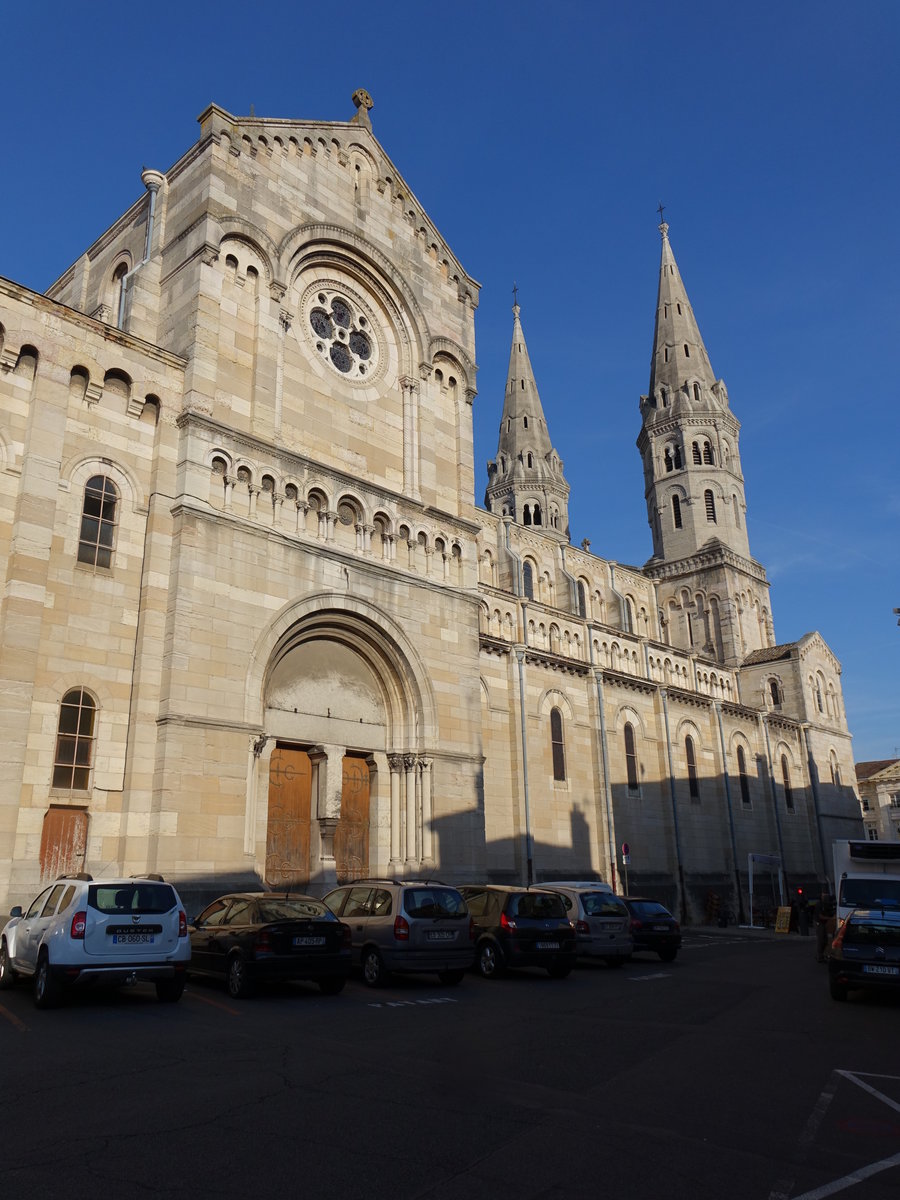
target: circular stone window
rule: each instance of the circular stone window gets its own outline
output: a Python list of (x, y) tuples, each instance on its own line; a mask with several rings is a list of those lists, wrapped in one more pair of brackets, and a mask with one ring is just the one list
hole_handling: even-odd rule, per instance
[(379, 342), (373, 316), (362, 300), (347, 289), (320, 282), (309, 289), (303, 301), (303, 325), (318, 358), (346, 379), (357, 383), (368, 382), (375, 374), (379, 366)]

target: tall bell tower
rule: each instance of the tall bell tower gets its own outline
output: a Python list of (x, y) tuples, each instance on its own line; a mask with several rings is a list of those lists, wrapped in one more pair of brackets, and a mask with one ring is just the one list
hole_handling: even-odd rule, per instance
[(500, 426), (496, 459), (488, 463), (488, 483), (485, 496), (485, 506), (490, 512), (512, 516), (518, 524), (540, 526), (543, 532), (569, 540), (568, 502), (569, 486), (563, 474), (563, 463), (551, 442), (520, 320), (520, 307), (516, 302), (513, 307), (514, 325), (503, 411)]
[(640, 400), (642, 427), (637, 442), (644, 464), (645, 492), (654, 553), (644, 569), (658, 581), (662, 627), (669, 642), (732, 666), (753, 651), (774, 644), (767, 579), (763, 567), (751, 557), (746, 522), (746, 498), (739, 453), (740, 424), (730, 409), (726, 385), (714, 373), (668, 238), (668, 223), (660, 223), (662, 246), (649, 393)]

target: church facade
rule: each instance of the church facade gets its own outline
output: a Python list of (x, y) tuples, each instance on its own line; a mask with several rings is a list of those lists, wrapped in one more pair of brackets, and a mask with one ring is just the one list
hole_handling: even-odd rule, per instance
[(750, 554), (737, 420), (711, 367), (664, 226), (651, 383), (640, 403), (639, 439), (654, 556), (642, 567), (618, 565), (568, 541), (568, 483), (541, 403), (517, 305), (496, 458), (489, 464), (485, 508), (476, 505), (472, 413), (476, 392), (475, 317), (479, 290), (373, 136), (367, 93), (358, 91), (354, 119), (340, 122), (238, 118), (212, 105), (200, 117), (200, 139), (168, 172), (143, 171), (144, 195), (43, 295), (0, 279), (0, 668), (4, 734), (0, 780), (0, 904), (20, 902), (61, 871), (160, 872), (197, 898), (232, 886), (313, 888), (364, 875), (440, 876), (454, 882), (596, 877), (659, 896), (689, 920), (701, 919), (713, 893), (744, 914), (750, 854), (779, 859), (792, 883), (824, 878), (831, 837), (861, 832), (839, 664), (818, 633), (777, 643), (765, 570)]

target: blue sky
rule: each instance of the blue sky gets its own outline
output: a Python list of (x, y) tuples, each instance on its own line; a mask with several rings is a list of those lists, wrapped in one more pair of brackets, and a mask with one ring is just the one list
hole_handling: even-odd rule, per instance
[(4, 64), (0, 82), (5, 141), (0, 198), (0, 274), (42, 291), (141, 193), (141, 167), (168, 168), (197, 139), (196, 117), (211, 100), (236, 114), (348, 120), (357, 86), (372, 93), (374, 133), (467, 269), (483, 286), (476, 322), (479, 374), (475, 413), (477, 493), (483, 496), (486, 460), (494, 455), (511, 337), (511, 287), (517, 280), (525, 334), (551, 432), (569, 478), (572, 541), (589, 537), (596, 554), (639, 565), (652, 553), (636, 439), (639, 395), (647, 390), (659, 254), (657, 203), (665, 203), (671, 241), (711, 359), (741, 423), (751, 550), (768, 570), (779, 642), (818, 628), (843, 664), (844, 690), (857, 761), (900, 754), (900, 629), (891, 609), (900, 607), (897, 353), (899, 348), (900, 168), (896, 132), (900, 103), (900, 6), (893, 0), (756, 3), (586, 2), (431, 3), (384, 0), (378, 5), (289, 3), (65, 4), (16, 5), (4, 18)]

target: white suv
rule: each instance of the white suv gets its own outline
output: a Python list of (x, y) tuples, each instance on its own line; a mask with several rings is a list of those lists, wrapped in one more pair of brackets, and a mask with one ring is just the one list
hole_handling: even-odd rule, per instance
[(183, 992), (190, 952), (186, 915), (176, 890), (159, 876), (96, 881), (88, 874), (62, 876), (39, 894), (25, 912), (18, 906), (11, 910), (10, 918), (0, 934), (0, 988), (12, 987), (18, 977), (32, 978), (34, 1001), (38, 1008), (52, 1007), (60, 1001), (66, 987), (93, 984), (121, 985), (143, 980), (154, 982), (160, 1001), (177, 1002)]

